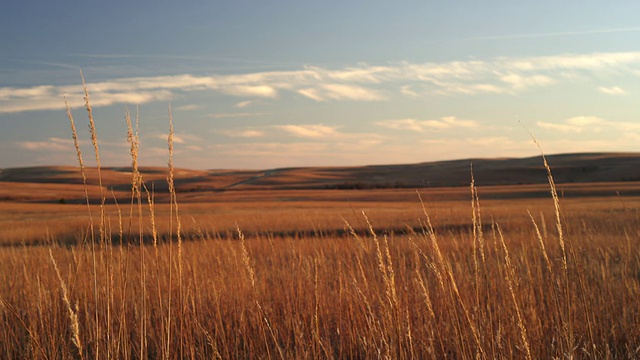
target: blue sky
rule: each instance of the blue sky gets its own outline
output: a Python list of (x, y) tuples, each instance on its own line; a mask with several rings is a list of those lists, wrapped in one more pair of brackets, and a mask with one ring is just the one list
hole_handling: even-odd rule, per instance
[(296, 166), (389, 164), (478, 157), (516, 157), (538, 153), (522, 123), (537, 137), (546, 153), (640, 150), (640, 107), (636, 104), (640, 88), (640, 2), (545, 1), (531, 2), (483, 1), (426, 2), (422, 1), (224, 1), (27, 1), (6, 3), (0, 13), (0, 168), (39, 165), (76, 165), (76, 160), (63, 98), (68, 97), (78, 127), (85, 159), (91, 159), (79, 71), (84, 70), (94, 110), (103, 165), (129, 165), (124, 115), (127, 108), (140, 117), (141, 161), (144, 165), (164, 165), (167, 161), (168, 108), (171, 103), (175, 129), (175, 164), (187, 168), (266, 168)]

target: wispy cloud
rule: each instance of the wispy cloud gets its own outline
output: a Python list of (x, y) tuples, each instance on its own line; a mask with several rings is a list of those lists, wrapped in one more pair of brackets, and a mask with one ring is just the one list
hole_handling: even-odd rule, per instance
[(304, 96), (317, 101), (324, 101), (329, 99), (334, 100), (344, 100), (371, 101), (382, 100), (385, 98), (377, 91), (359, 86), (340, 84), (322, 84), (315, 88), (307, 88), (298, 90), (299, 93)]
[[(184, 144), (202, 141), (200, 137), (192, 134), (179, 133), (173, 135), (173, 142), (176, 144)], [(153, 138), (161, 140), (168, 141), (168, 135), (170, 134), (164, 133), (160, 133), (162, 134), (158, 134)]]
[(638, 131), (640, 131), (640, 123), (608, 120), (595, 116), (576, 116), (557, 122), (538, 121), (536, 124), (541, 128), (567, 133), (576, 133), (591, 132), (596, 133), (601, 132), (605, 129), (617, 131), (623, 133)]
[(249, 97), (265, 97), (272, 98), (277, 96), (278, 92), (275, 88), (271, 86), (261, 85), (256, 86), (240, 85), (235, 86), (229, 86), (221, 87), (221, 91), (227, 94), (236, 96)]
[(570, 125), (577, 126), (582, 126), (580, 127), (596, 125), (606, 123), (607, 121), (601, 118), (594, 116), (575, 116), (577, 117), (572, 117), (565, 120), (566, 123)]
[(305, 141), (319, 143), (330, 143), (336, 146), (343, 144), (348, 144), (359, 147), (380, 143), (386, 136), (377, 133), (355, 132), (346, 132), (341, 130), (341, 126), (333, 126), (322, 124), (283, 124), (281, 125), (271, 125), (255, 127), (243, 127), (232, 129), (217, 130), (216, 132), (229, 137), (242, 138), (265, 138), (270, 140), (279, 139), (285, 143), (289, 143), (293, 141), (300, 141), (297, 139), (305, 139)]
[(636, 32), (640, 32), (640, 28), (617, 28), (605, 29), (583, 30), (575, 31), (555, 32), (539, 33), (521, 34), (499, 35), (476, 37), (461, 39), (462, 41), (473, 40), (494, 40), (517, 39), (527, 39), (538, 38), (553, 37), (576, 36), (583, 35), (604, 34), (613, 33)]
[[(504, 57), (482, 60), (416, 63), (402, 62), (382, 66), (365, 64), (337, 69), (308, 66), (301, 69), (206, 76), (187, 74), (163, 76), (122, 78), (96, 82), (91, 82), (89, 77), (88, 87), (94, 107), (123, 103), (137, 104), (169, 100), (177, 93), (199, 91), (206, 91), (248, 99), (244, 99), (235, 105), (239, 108), (246, 107), (258, 98), (264, 101), (277, 101), (287, 94), (296, 94), (315, 101), (383, 101), (391, 98), (395, 91), (398, 95), (411, 97), (440, 95), (455, 96), (460, 95), (471, 96), (477, 94), (515, 94), (572, 81), (590, 79), (597, 83), (604, 76), (610, 78), (640, 75), (640, 52), (619, 52), (613, 53), (571, 54), (535, 57)], [(26, 111), (64, 109), (62, 97), (66, 95), (72, 107), (83, 106), (83, 91), (81, 85), (61, 86), (44, 84), (32, 87), (0, 87), (0, 113), (12, 113)], [(599, 87), (600, 92), (621, 96), (625, 91), (618, 87)]]
[(532, 87), (537, 87), (548, 86), (553, 84), (558, 81), (550, 77), (545, 75), (537, 75), (525, 76), (514, 73), (509, 73), (501, 76), (501, 80), (508, 84), (510, 84), (515, 90), (524, 89)]
[(295, 136), (307, 138), (321, 138), (334, 136), (338, 135), (337, 127), (333, 126), (327, 126), (319, 124), (320, 125), (281, 125), (275, 127)]
[[(17, 141), (13, 144), (22, 149), (33, 151), (68, 151), (71, 153), (75, 153), (74, 144), (72, 139), (68, 139), (55, 137), (50, 137), (45, 140), (29, 141)], [(128, 147), (127, 141), (121, 141), (116, 142), (106, 141), (101, 141), (100, 144), (101, 148), (124, 148)], [(88, 141), (78, 140), (81, 147), (91, 143)]]
[(418, 132), (424, 132), (428, 130), (441, 130), (455, 128), (473, 128), (478, 126), (477, 122), (472, 120), (464, 120), (458, 119), (452, 116), (445, 117), (435, 120), (420, 120), (409, 118), (405, 119), (387, 120), (375, 122), (377, 125), (396, 130), (408, 130)]
[(556, 131), (567, 133), (580, 133), (587, 130), (596, 131), (601, 131), (601, 125), (608, 123), (608, 121), (595, 116), (577, 116), (555, 123), (551, 122), (539, 121), (536, 123), (539, 127)]
[[(48, 87), (47, 91), (42, 90), (36, 95), (30, 97), (22, 96), (18, 97), (13, 95), (4, 98), (0, 98), (0, 113), (16, 113), (28, 111), (34, 111), (64, 109), (64, 98), (66, 97), (70, 106), (76, 108), (84, 106), (84, 101), (83, 96), (80, 92), (74, 93), (62, 93), (58, 88)], [(154, 101), (169, 100), (172, 95), (170, 91), (166, 90), (160, 90), (146, 91), (143, 90), (139, 91), (109, 93), (101, 92), (91, 92), (91, 103), (93, 107), (101, 107), (116, 104), (141, 104)], [(0, 88), (1, 91), (7, 88)]]
[(260, 113), (255, 113), (243, 112), (241, 113), (212, 113), (207, 115), (208, 117), (213, 118), (230, 118), (241, 117), (258, 116), (262, 114)]
[(249, 106), (253, 104), (253, 101), (251, 100), (245, 100), (247, 101), (242, 101), (235, 104), (234, 107), (239, 108), (244, 108)]
[(418, 93), (412, 89), (411, 85), (404, 85), (400, 87), (400, 90), (401, 94), (406, 95), (412, 97), (418, 97), (420, 96), (419, 93)]
[(535, 124), (541, 128), (557, 131), (565, 133), (578, 133), (583, 131), (582, 127), (572, 125), (564, 123), (555, 123), (539, 121)]
[(203, 106), (202, 105), (194, 104), (185, 104), (187, 105), (183, 105), (173, 108), (177, 110), (187, 111), (198, 110), (203, 108)]
[(615, 70), (626, 72), (630, 69), (625, 67), (640, 63), (640, 52), (619, 52), (617, 53), (605, 53), (583, 54), (576, 55), (572, 54), (524, 58), (504, 58), (498, 62), (510, 69), (522, 71), (576, 71), (580, 70), (584, 71)]
[(48, 151), (73, 151), (73, 141), (70, 139), (64, 139), (53, 137), (43, 141), (27, 141), (17, 142), (16, 145), (21, 148), (26, 150), (35, 151), (43, 150)]
[(0, 100), (18, 99), (25, 98), (35, 98), (49, 96), (55, 88), (55, 87), (48, 85), (46, 86), (38, 86), (26, 88), (18, 88), (8, 87), (0, 88)]
[(227, 130), (223, 130), (217, 131), (225, 135), (230, 137), (251, 138), (256, 138), (265, 136), (265, 132), (263, 130), (253, 129), (231, 129)]
[(598, 90), (603, 93), (609, 95), (627, 95), (627, 92), (623, 89), (619, 87), (615, 86), (613, 87), (599, 87)]

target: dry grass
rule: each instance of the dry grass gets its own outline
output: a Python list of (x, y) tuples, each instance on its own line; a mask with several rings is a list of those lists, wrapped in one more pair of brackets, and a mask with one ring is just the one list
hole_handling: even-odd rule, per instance
[[(581, 358), (596, 359), (636, 358), (640, 357), (640, 228), (640, 200), (630, 197), (562, 198), (549, 172), (551, 198), (515, 199), (494, 188), (449, 189), (445, 198), (439, 192), (414, 194), (404, 191), (324, 192), (325, 199), (308, 200), (309, 193), (290, 192), (298, 201), (275, 201), (283, 192), (270, 192), (257, 202), (179, 203), (172, 160), (166, 173), (168, 187), (164, 205), (155, 200), (163, 196), (149, 190), (137, 166), (137, 132), (129, 119), (132, 169), (128, 200), (106, 205), (107, 183), (89, 205), (44, 205), (37, 210), (25, 204), (3, 204), (3, 236), (0, 256), (0, 357), (56, 359), (78, 358), (221, 359), (245, 358), (316, 359), (416, 359)], [(97, 135), (86, 96), (87, 104), (98, 161)], [(63, 213), (70, 218), (65, 227), (53, 227)], [(45, 235), (36, 231), (20, 235), (33, 226), (50, 228)], [(354, 198), (339, 202), (340, 194)], [(101, 215), (92, 227), (94, 213)], [(364, 201), (378, 195), (378, 202)], [(167, 144), (172, 155), (171, 134)], [(237, 193), (235, 201), (247, 194)]]
[[(373, 235), (360, 235), (363, 245), (351, 237), (276, 238), (267, 236), (244, 240), (200, 240), (183, 243), (183, 304), (174, 301), (181, 296), (176, 277), (178, 263), (169, 261), (171, 244), (159, 244), (157, 256), (152, 247), (115, 247), (112, 259), (101, 249), (97, 255), (98, 303), (94, 300), (91, 249), (82, 246), (50, 248), (60, 268), (62, 282), (67, 284), (69, 304), (77, 304), (80, 338), (87, 358), (94, 357), (93, 348), (117, 358), (140, 357), (140, 335), (145, 332), (146, 357), (243, 358), (265, 357), (306, 358), (420, 358), (525, 357), (524, 332), (533, 358), (563, 357), (572, 353), (576, 358), (637, 357), (640, 314), (636, 303), (640, 290), (640, 260), (638, 234), (618, 234), (630, 223), (612, 225), (614, 235), (597, 233), (569, 221), (572, 237), (581, 241), (573, 247), (579, 255), (568, 263), (569, 292), (563, 295), (561, 250), (554, 236), (543, 238), (551, 264), (545, 262), (536, 233), (528, 229), (489, 232), (485, 245), (486, 265), (480, 269), (480, 285), (475, 282), (471, 232), (411, 234), (374, 239)], [(3, 320), (6, 325), (1, 331), (2, 351), (8, 357), (38, 357), (61, 358), (77, 356), (67, 302), (61, 296), (60, 285), (46, 247), (1, 249)], [(109, 319), (105, 311), (99, 313), (100, 337), (96, 339), (93, 311), (96, 305), (106, 308), (105, 301), (113, 310)], [(569, 308), (574, 349), (564, 347), (568, 329), (562, 320)], [(146, 293), (140, 283), (140, 252), (146, 253)], [(170, 293), (173, 297), (172, 321), (168, 323), (166, 302)], [(586, 292), (581, 290), (577, 280), (578, 272), (584, 281)], [(593, 342), (588, 329), (588, 318), (593, 322)], [(114, 270), (109, 280), (105, 274), (110, 265)], [(140, 312), (144, 303), (146, 316)], [(168, 345), (171, 353), (162, 351)]]
[[(177, 261), (169, 261), (173, 243), (160, 243), (157, 248), (123, 245), (97, 251), (98, 302), (94, 301), (91, 248), (80, 245), (51, 248), (68, 291), (69, 303), (77, 305), (81, 344), (87, 357), (93, 357), (95, 345), (100, 353), (124, 358), (141, 356), (140, 335), (145, 332), (146, 358), (160, 357), (167, 345), (173, 358), (196, 358), (279, 357), (296, 358), (445, 357), (525, 357), (522, 334), (525, 328), (533, 358), (548, 358), (569, 355), (591, 358), (637, 356), (640, 316), (636, 301), (640, 291), (640, 264), (638, 220), (633, 213), (589, 226), (588, 217), (567, 220), (566, 225), (577, 257), (568, 261), (569, 290), (564, 296), (562, 253), (552, 228), (540, 224), (540, 237), (533, 226), (507, 226), (500, 237), (497, 227), (489, 231), (484, 243), (485, 261), (476, 278), (471, 229), (432, 231), (387, 236), (387, 241), (360, 233), (361, 244), (353, 236), (255, 237), (243, 241), (195, 238), (183, 244), (182, 291), (177, 286)], [(60, 284), (50, 260), (47, 247), (16, 247), (2, 248), (2, 318), (9, 326), (2, 328), (2, 352), (9, 357), (72, 357), (76, 352), (68, 307), (60, 294)], [(91, 309), (98, 305), (106, 309), (105, 301), (113, 311), (108, 319), (104, 311), (99, 312), (100, 338), (95, 335), (96, 324)], [(179, 300), (181, 291), (185, 302), (173, 304), (171, 323), (167, 315), (168, 295)], [(569, 335), (564, 320), (571, 323), (574, 348), (566, 348), (563, 339)], [(146, 267), (140, 268), (141, 253), (146, 253)], [(593, 324), (593, 343), (588, 330), (588, 318)], [(143, 270), (147, 292), (140, 283)], [(579, 288), (578, 275), (583, 279), (584, 290)], [(380, 219), (370, 216), (373, 225)], [(112, 267), (111, 279), (105, 276)], [(146, 315), (140, 313), (144, 303)]]

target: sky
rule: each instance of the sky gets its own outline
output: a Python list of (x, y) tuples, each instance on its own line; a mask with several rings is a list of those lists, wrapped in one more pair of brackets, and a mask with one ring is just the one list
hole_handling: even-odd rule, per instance
[(84, 72), (97, 130), (102, 166), (128, 166), (130, 161), (125, 112), (139, 119), (140, 164), (164, 167), (168, 160), (169, 111), (174, 123), (174, 162), (177, 167), (199, 169), (260, 169), (301, 166), (341, 166), (406, 163), (457, 159), (535, 156), (540, 152), (529, 136), (532, 132), (546, 154), (585, 152), (640, 152), (640, 21), (640, 2), (562, 1), (281, 1), (164, 1), (23, 0), (5, 3), (0, 14), (0, 168), (45, 165), (78, 165), (65, 106), (65, 97), (71, 107), (86, 165), (94, 165), (80, 70)]

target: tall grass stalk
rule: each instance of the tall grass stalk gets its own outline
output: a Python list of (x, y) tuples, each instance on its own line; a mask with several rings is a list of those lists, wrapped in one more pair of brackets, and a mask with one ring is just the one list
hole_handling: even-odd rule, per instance
[[(482, 233), (482, 226), (479, 206), (475, 206), (479, 203), (479, 198), (475, 184), (475, 179), (473, 173), (473, 163), (470, 165), (471, 183), (470, 181), (471, 198), (472, 222), (473, 229), (472, 230), (473, 237), (472, 242), (475, 279), (476, 299), (475, 309), (480, 309), (480, 271), (478, 257), (478, 252), (483, 251), (481, 243)], [(483, 254), (483, 263), (484, 261), (484, 252)]]
[[(90, 240), (92, 262), (94, 314), (95, 328), (95, 357), (99, 359), (99, 345), (100, 333), (99, 310), (98, 284), (95, 236), (94, 224), (91, 209), (84, 164), (81, 151), (79, 145), (75, 123), (68, 102), (65, 102), (67, 113), (70, 123), (72, 134), (82, 177), (87, 208), (89, 216)], [(83, 73), (80, 71), (83, 87), (85, 94), (85, 104), (90, 120), (90, 127), (92, 142), (96, 151), (96, 157), (99, 165), (99, 153), (97, 150), (97, 137), (95, 127), (91, 125), (93, 122), (92, 112), (89, 102), (89, 98)], [(103, 235), (104, 215), (102, 206), (101, 205), (100, 228), (100, 236), (102, 240)], [(100, 187), (102, 192), (102, 186), (100, 182)]]
[[(179, 314), (178, 318), (179, 324), (179, 335), (181, 338), (184, 331), (184, 304), (183, 279), (183, 258), (181, 221), (177, 197), (174, 180), (175, 172), (173, 160), (174, 148), (174, 143), (173, 139), (174, 135), (173, 118), (171, 105), (169, 105), (168, 115), (169, 117), (169, 132), (167, 140), (169, 159), (168, 163), (169, 171), (167, 180), (170, 196), (170, 229), (169, 231), (170, 237), (173, 233), (173, 223), (175, 215), (177, 244), (178, 250), (178, 292), (179, 296), (178, 303)], [(171, 317), (171, 295), (172, 291), (169, 291), (168, 307), (167, 314), (167, 339), (170, 340)], [(169, 262), (172, 263), (172, 247), (170, 243), (169, 248)], [(184, 354), (183, 341), (180, 341), (180, 355)], [(172, 280), (171, 271), (172, 267), (170, 267), (169, 278), (170, 285)], [(169, 345), (170, 341), (167, 341), (167, 356), (170, 352)]]
[(129, 234), (131, 235), (133, 216), (134, 202), (137, 207), (138, 221), (138, 232), (140, 255), (140, 272), (139, 277), (141, 293), (139, 301), (140, 310), (139, 319), (139, 346), (140, 358), (144, 358), (147, 356), (146, 349), (146, 332), (147, 317), (146, 300), (146, 270), (142, 210), (142, 197), (141, 190), (143, 181), (139, 169), (138, 159), (139, 153), (139, 122), (138, 111), (136, 117), (135, 132), (134, 130), (129, 111), (125, 112), (125, 119), (127, 127), (127, 139), (130, 145), (130, 153), (132, 160), (131, 204), (129, 222)]
[(560, 246), (562, 254), (562, 264), (564, 279), (564, 300), (566, 308), (566, 313), (562, 318), (564, 330), (565, 346), (565, 355), (572, 358), (575, 350), (572, 322), (573, 322), (572, 308), (570, 300), (571, 296), (571, 286), (569, 278), (568, 260), (561, 214), (560, 200), (558, 194), (554, 178), (550, 167), (540, 144), (533, 134), (526, 128), (525, 129), (530, 135), (533, 141), (537, 147), (542, 157), (544, 167), (547, 173), (547, 178), (552, 199), (554, 206), (554, 211), (556, 222), (556, 227), (558, 234), (558, 242)]
[[(431, 264), (432, 269), (438, 268), (436, 273), (442, 288), (444, 289), (444, 283), (448, 284), (451, 296), (451, 300), (459, 304), (463, 312), (464, 317), (471, 332), (476, 348), (476, 352), (475, 356), (487, 360), (487, 356), (480, 339), (480, 335), (476, 323), (472, 320), (470, 312), (461, 295), (452, 268), (451, 263), (447, 261), (441, 251), (432, 225), (423, 200), (418, 192), (418, 196), (425, 216), (427, 234), (436, 257), (436, 262)], [(460, 324), (459, 320), (456, 315), (456, 322)], [(448, 279), (445, 283), (444, 278)]]
[(245, 244), (245, 237), (239, 227), (237, 227), (237, 232), (241, 245), (243, 263), (247, 272), (252, 292), (254, 302), (258, 311), (259, 322), (267, 353), (267, 357), (271, 358), (265, 326), (268, 330), (271, 338), (278, 351), (278, 354), (281, 359), (285, 359), (284, 355), (281, 349), (276, 335), (268, 319), (265, 311), (261, 303), (257, 287), (254, 268), (251, 264), (251, 259)]
[[(153, 184), (152, 185), (151, 192), (143, 182), (143, 187), (146, 193), (149, 210), (149, 219), (151, 226), (152, 243), (155, 256), (156, 291), (158, 300), (158, 305), (160, 314), (164, 314), (163, 296), (161, 282), (160, 264), (161, 260), (159, 255), (158, 244), (158, 231), (156, 225), (155, 206), (155, 202), (154, 198), (155, 194)], [(169, 338), (166, 336), (161, 336), (161, 342), (162, 358), (167, 359), (169, 355)], [(161, 332), (169, 330), (162, 326), (161, 328)]]
[(393, 329), (395, 333), (393, 338), (389, 339), (389, 344), (392, 348), (388, 349), (390, 357), (397, 358), (403, 358), (405, 351), (402, 319), (399, 301), (396, 288), (395, 275), (393, 267), (392, 259), (389, 248), (388, 239), (386, 235), (383, 236), (383, 241), (384, 249), (381, 247), (380, 242), (371, 222), (363, 210), (362, 214), (365, 220), (370, 234), (374, 242), (378, 264), (378, 268), (382, 276), (385, 290), (386, 304), (386, 308), (385, 313), (386, 317), (384, 327)]
[(496, 228), (499, 236), (500, 242), (504, 251), (504, 255), (506, 270), (505, 276), (513, 304), (517, 317), (522, 343), (525, 350), (525, 359), (533, 359), (530, 349), (526, 326), (525, 326), (521, 309), (516, 297), (516, 290), (515, 288), (518, 282), (515, 276), (515, 270), (512, 264), (508, 249), (504, 239), (503, 233), (499, 225), (496, 224)]
[(70, 322), (71, 339), (77, 350), (77, 355), (80, 359), (84, 359), (83, 353), (83, 349), (82, 344), (80, 338), (80, 327), (77, 314), (78, 311), (77, 306), (75, 310), (74, 310), (69, 297), (67, 287), (61, 275), (51, 249), (49, 249), (49, 253), (51, 261), (58, 279), (59, 279), (60, 285), (62, 292), (62, 297), (67, 309)]

